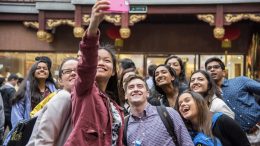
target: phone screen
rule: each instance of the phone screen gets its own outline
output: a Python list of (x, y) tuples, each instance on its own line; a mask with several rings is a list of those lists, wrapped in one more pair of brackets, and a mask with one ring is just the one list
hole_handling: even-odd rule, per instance
[(129, 10), (129, 4), (128, 0), (111, 0), (110, 3), (111, 1), (110, 6), (111, 7), (107, 10), (105, 11), (119, 13), (128, 12)]

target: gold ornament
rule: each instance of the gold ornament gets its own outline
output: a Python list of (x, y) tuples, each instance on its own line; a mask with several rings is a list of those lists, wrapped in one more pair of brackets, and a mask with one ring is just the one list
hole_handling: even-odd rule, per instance
[(132, 14), (134, 15), (130, 15), (129, 21), (129, 25), (134, 25), (134, 24), (143, 20), (145, 20), (146, 16), (146, 14)]
[(79, 38), (83, 37), (84, 33), (84, 29), (81, 27), (74, 27), (73, 31), (74, 37)]
[(47, 40), (46, 39), (46, 37), (47, 33), (43, 30), (39, 30), (37, 33), (37, 38), (41, 41)]
[(215, 18), (213, 14), (198, 14), (197, 17), (198, 19), (208, 23), (211, 25), (214, 25), (215, 21)]
[(111, 14), (113, 15), (106, 15), (104, 16), (104, 20), (110, 23), (113, 23), (115, 25), (120, 25), (120, 24), (122, 17), (121, 19), (121, 15), (116, 14), (116, 15)]
[(90, 17), (91, 19), (90, 15), (83, 15), (82, 19), (84, 23), (86, 23), (88, 26), (90, 22)]
[(52, 19), (48, 19), (47, 22), (47, 26), (51, 29), (52, 29), (58, 26), (63, 25), (68, 25), (74, 27), (75, 26), (75, 22), (71, 20), (67, 19), (57, 19), (59, 20)]
[(119, 38), (116, 38), (115, 41), (115, 47), (123, 47), (124, 42), (123, 39)]
[(248, 19), (252, 21), (259, 22), (260, 22), (260, 14), (226, 14), (224, 17), (226, 22), (229, 23), (234, 23), (242, 20), (246, 20)]
[(215, 27), (213, 31), (214, 35), (215, 38), (219, 39), (223, 38), (225, 33), (225, 29), (222, 27)]
[(26, 21), (22, 23), (27, 27), (31, 27), (37, 29), (39, 28), (39, 23), (35, 21), (36, 22), (32, 22)]
[(46, 33), (46, 39), (45, 37), (46, 42), (50, 43), (53, 42), (54, 38), (52, 34), (50, 33)]
[(120, 36), (124, 39), (129, 38), (131, 34), (131, 30), (128, 28), (120, 28), (119, 33), (120, 31)]
[(227, 48), (231, 48), (231, 41), (228, 39), (224, 39), (221, 44), (222, 48), (227, 49)]

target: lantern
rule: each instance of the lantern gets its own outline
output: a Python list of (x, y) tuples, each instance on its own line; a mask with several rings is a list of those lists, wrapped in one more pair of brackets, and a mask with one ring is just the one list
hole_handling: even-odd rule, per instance
[(106, 31), (107, 36), (111, 39), (114, 40), (117, 38), (121, 38), (119, 32), (119, 27), (114, 26), (110, 26)]
[(227, 26), (229, 27), (225, 27), (225, 32), (224, 37), (220, 39), (222, 42), (222, 48), (231, 48), (231, 41), (236, 40), (240, 35), (240, 29), (236, 27), (235, 27)]

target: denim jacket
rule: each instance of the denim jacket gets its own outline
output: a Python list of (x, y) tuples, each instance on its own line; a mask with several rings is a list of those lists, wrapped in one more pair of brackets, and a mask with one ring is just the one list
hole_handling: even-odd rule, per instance
[[(16, 103), (12, 106), (11, 119), (12, 125), (14, 128), (18, 121), (25, 119), (24, 120), (30, 119), (30, 113), (32, 109), (31, 108), (31, 99), (30, 84), (28, 80), (27, 82), (25, 96), (25, 97)], [(46, 86), (50, 89), (50, 92), (53, 92), (57, 90), (54, 84), (50, 83), (51, 82), (46, 82)]]

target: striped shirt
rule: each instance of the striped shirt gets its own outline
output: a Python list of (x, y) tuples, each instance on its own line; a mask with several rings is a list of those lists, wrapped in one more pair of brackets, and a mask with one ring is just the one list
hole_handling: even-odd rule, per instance
[[(159, 115), (156, 109), (156, 107), (149, 104), (148, 103), (146, 107), (144, 110), (144, 116), (142, 117), (136, 117), (131, 114), (133, 113), (130, 113), (129, 122), (128, 120), (127, 137), (127, 145), (130, 146), (134, 146), (134, 145), (136, 141), (140, 141), (142, 146), (175, 146), (171, 136), (170, 136)], [(192, 146), (194, 145), (188, 132), (180, 116), (173, 108), (168, 108), (167, 106), (167, 110), (174, 124), (174, 133), (176, 134), (178, 142), (180, 146)]]

